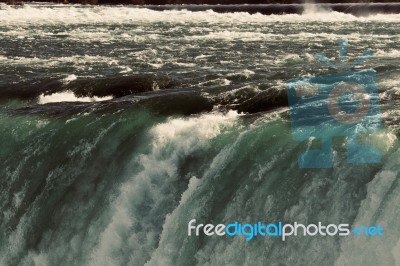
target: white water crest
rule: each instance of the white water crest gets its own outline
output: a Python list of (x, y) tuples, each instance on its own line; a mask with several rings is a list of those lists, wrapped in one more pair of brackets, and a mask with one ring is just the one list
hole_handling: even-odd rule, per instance
[(168, 22), (184, 25), (188, 23), (230, 23), (234, 24), (253, 23), (283, 22), (288, 23), (295, 23), (311, 21), (330, 22), (350, 22), (355, 21), (366, 22), (370, 21), (383, 22), (400, 22), (400, 15), (396, 14), (377, 14), (359, 17), (350, 14), (328, 11), (319, 8), (313, 9), (307, 8), (303, 14), (268, 15), (256, 14), (250, 14), (242, 12), (230, 13), (223, 14), (214, 12), (212, 10), (195, 12), (186, 10), (156, 11), (143, 8), (128, 6), (116, 6), (112, 7), (96, 6), (91, 7), (76, 5), (72, 6), (54, 5), (27, 4), (23, 7), (16, 8), (7, 6), (0, 9), (0, 22), (3, 24), (21, 24), (44, 23), (70, 24), (81, 23), (145, 23)]
[(41, 104), (51, 103), (62, 102), (87, 102), (102, 101), (109, 100), (113, 98), (112, 96), (100, 97), (78, 97), (72, 92), (68, 91), (66, 92), (62, 92), (45, 95), (43, 94), (39, 96), (38, 103)]
[[(143, 170), (135, 176), (131, 177), (129, 181), (122, 185), (120, 194), (112, 204), (110, 222), (101, 234), (99, 243), (92, 253), (90, 264), (94, 266), (105, 265), (141, 265), (145, 263), (149, 252), (157, 243), (158, 239), (155, 235), (152, 219), (164, 219), (156, 213), (170, 197), (168, 188), (178, 177), (178, 164), (181, 159), (206, 145), (208, 141), (222, 132), (224, 128), (231, 127), (235, 124), (236, 112), (230, 112), (226, 114), (209, 114), (195, 118), (185, 119), (172, 119), (166, 123), (158, 125), (149, 131), (153, 138), (152, 147), (150, 153), (141, 155), (138, 159)], [(187, 191), (182, 196), (180, 203), (184, 202), (199, 181), (194, 177), (192, 177)], [(149, 215), (144, 215), (142, 209), (143, 204), (147, 205)], [(121, 256), (121, 251), (126, 256)]]

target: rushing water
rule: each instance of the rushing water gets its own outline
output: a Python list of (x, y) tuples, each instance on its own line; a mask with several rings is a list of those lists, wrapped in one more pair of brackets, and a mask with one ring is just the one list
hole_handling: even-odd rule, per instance
[[(33, 4), (20, 7), (0, 6), (0, 164), (0, 265), (362, 265), (400, 265), (400, 185), (398, 180), (400, 167), (399, 133), (400, 65), (400, 14), (365, 14), (361, 17), (312, 7), (300, 14), (274, 15), (178, 10), (155, 11), (137, 7), (71, 6)], [(307, 145), (292, 140), (284, 81), (293, 78), (332, 72), (313, 58), (319, 50), (335, 61), (338, 38), (348, 38), (348, 58), (351, 62), (369, 48), (375, 55), (358, 68), (376, 69), (384, 128), (371, 140), (383, 154), (382, 164), (350, 165), (343, 159), (343, 139), (335, 141), (335, 167), (331, 169), (298, 169), (297, 158)], [(385, 238), (350, 237), (295, 237), (284, 242), (277, 238), (259, 237), (247, 242), (243, 237), (188, 237), (187, 224), (192, 218), (203, 223), (253, 222), (258, 220), (315, 223), (379, 224), (385, 227)]]

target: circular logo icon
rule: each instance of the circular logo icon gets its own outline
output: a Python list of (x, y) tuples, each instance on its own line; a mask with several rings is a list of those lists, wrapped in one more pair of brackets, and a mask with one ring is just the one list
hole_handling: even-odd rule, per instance
[[(358, 122), (362, 119), (368, 114), (370, 107), (370, 99), (369, 95), (361, 85), (356, 83), (341, 82), (333, 88), (328, 97), (328, 109), (333, 118), (337, 121), (344, 124), (354, 124)], [(342, 95), (351, 95), (353, 101), (359, 102), (359, 105), (355, 111), (350, 113), (341, 110), (339, 105), (340, 99)]]

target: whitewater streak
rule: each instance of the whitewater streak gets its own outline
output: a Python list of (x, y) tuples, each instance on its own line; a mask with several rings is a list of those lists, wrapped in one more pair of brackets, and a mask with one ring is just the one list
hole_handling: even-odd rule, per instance
[(327, 10), (320, 8), (315, 9), (311, 5), (307, 6), (305, 12), (301, 14), (272, 15), (252, 14), (243, 12), (227, 13), (221, 14), (211, 10), (195, 12), (186, 10), (180, 10), (156, 11), (144, 8), (127, 7), (119, 6), (115, 7), (99, 6), (89, 7), (82, 5), (76, 5), (66, 8), (62, 5), (36, 4), (26, 4), (21, 8), (13, 8), (3, 4), (0, 7), (0, 22), (6, 24), (11, 24), (53, 23), (62, 24), (93, 23), (146, 23), (169, 22), (178, 25), (184, 25), (188, 23), (208, 23), (215, 24), (230, 23), (237, 24), (260, 23), (276, 22), (295, 23), (308, 22), (312, 21), (319, 22), (345, 22), (354, 21), (365, 22), (369, 21), (384, 22), (400, 22), (400, 17), (396, 14), (374, 14), (358, 17), (351, 14), (346, 14)]
[[(212, 114), (190, 119), (173, 119), (166, 123), (158, 125), (149, 131), (153, 136), (151, 152), (138, 156), (139, 163), (143, 170), (120, 187), (121, 191), (111, 208), (112, 217), (110, 222), (101, 234), (99, 245), (95, 248), (90, 261), (90, 265), (143, 265), (151, 255), (150, 251), (157, 245), (158, 239), (154, 233), (160, 230), (152, 220), (158, 216), (157, 210), (161, 211), (170, 197), (168, 187), (179, 178), (179, 164), (182, 159), (205, 146), (209, 140), (234, 126), (237, 113), (231, 112), (225, 115)], [(143, 212), (142, 206), (144, 204), (149, 208), (149, 212)], [(126, 253), (126, 256), (120, 256), (121, 252)], [(191, 180), (197, 178), (191, 176)], [(179, 203), (182, 204), (184, 200)]]

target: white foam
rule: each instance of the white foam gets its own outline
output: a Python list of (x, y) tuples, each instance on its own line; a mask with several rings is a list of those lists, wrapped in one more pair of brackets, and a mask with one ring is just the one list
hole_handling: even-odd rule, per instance
[(366, 136), (365, 143), (370, 145), (373, 147), (378, 148), (381, 152), (386, 153), (391, 149), (393, 148), (397, 141), (397, 138), (395, 134), (391, 132), (375, 132)]
[(312, 14), (310, 15), (317, 13), (323, 13), (327, 14), (331, 12), (331, 10), (324, 7), (323, 6), (314, 4), (314, 2), (310, 3), (307, 0), (304, 6), (304, 9), (303, 14)]
[[(229, 128), (234, 125), (238, 113), (230, 112), (225, 115), (218, 113), (183, 119), (171, 119), (165, 123), (157, 125), (150, 130), (150, 134), (153, 138), (149, 152), (139, 156), (137, 162), (142, 170), (124, 183), (118, 196), (112, 205), (109, 223), (101, 234), (99, 244), (92, 254), (91, 264), (96, 266), (103, 265), (143, 265), (146, 261), (146, 253), (156, 246), (159, 239), (155, 235), (151, 220), (158, 216), (155, 212), (161, 210), (170, 199), (171, 182), (177, 182), (179, 162), (182, 158), (203, 147), (210, 140), (223, 132), (224, 128)], [(180, 203), (185, 203), (201, 181), (192, 176), (188, 189), (181, 197)], [(121, 251), (130, 252), (130, 260), (122, 262)], [(147, 210), (143, 210), (144, 203)]]
[(5, 24), (17, 24), (24, 23), (28, 24), (37, 23), (57, 23), (62, 24), (85, 23), (143, 23), (172, 22), (177, 24), (186, 25), (186, 23), (228, 23), (232, 24), (255, 23), (277, 22), (294, 23), (311, 21), (332, 22), (342, 22), (357, 21), (366, 22), (370, 21), (389, 22), (396, 22), (400, 21), (400, 15), (394, 14), (378, 14), (361, 17), (357, 17), (353, 15), (336, 12), (321, 10), (307, 10), (302, 14), (269, 15), (255, 14), (250, 14), (242, 12), (230, 13), (217, 13), (210, 10), (198, 12), (192, 12), (187, 10), (155, 11), (143, 8), (139, 8), (131, 6), (95, 6), (91, 7), (77, 6), (57, 6), (34, 4), (28, 4), (23, 7), (15, 8), (11, 8), (0, 9), (0, 23)]
[(194, 67), (197, 65), (194, 63), (189, 63), (177, 62), (172, 63), (178, 66), (185, 67)]
[(133, 71), (130, 67), (126, 66), (122, 66), (119, 68), (123, 69), (118, 73), (124, 74), (125, 73), (129, 73)]
[(396, 58), (400, 57), (400, 50), (392, 49), (387, 51), (379, 49), (374, 54), (374, 56), (379, 57), (387, 57)]
[(38, 103), (41, 104), (51, 103), (58, 102), (87, 102), (102, 101), (109, 100), (113, 98), (112, 96), (100, 97), (77, 97), (73, 92), (67, 91), (68, 92), (64, 92), (54, 93), (49, 95), (45, 95), (43, 94), (39, 96)]
[(78, 55), (74, 55), (76, 56), (60, 57), (45, 58), (33, 57), (20, 57), (0, 58), (0, 62), (5, 63), (9, 65), (37, 65), (49, 67), (53, 67), (58, 65), (67, 63), (72, 64), (78, 69), (83, 69), (89, 64), (105, 64), (114, 66), (118, 66), (119, 61), (114, 59), (114, 58), (102, 56), (94, 56), (84, 55), (82, 56)]
[(399, 161), (400, 150), (397, 150), (386, 159), (380, 170), (375, 176), (373, 180), (367, 185), (367, 193), (358, 210), (357, 216), (353, 224), (356, 228), (362, 225), (368, 226), (375, 225), (379, 225), (384, 228), (383, 237), (360, 237), (351, 236), (341, 239), (341, 250), (340, 255), (336, 261), (335, 265), (379, 265), (383, 264), (388, 265), (399, 265), (399, 257), (398, 255), (400, 231), (398, 226), (398, 222), (400, 218), (400, 211), (398, 207), (398, 203), (400, 199), (397, 182), (398, 176), (398, 170), (400, 166), (400, 159)]
[(213, 56), (209, 55), (206, 55), (202, 54), (200, 55), (195, 57), (195, 60), (203, 60)]
[[(393, 36), (382, 34), (376, 34), (372, 35), (370, 34), (350, 33), (345, 35), (343, 34), (316, 32), (299, 31), (298, 33), (286, 34), (264, 33), (258, 32), (236, 31), (227, 31), (229, 30), (220, 31), (216, 30), (216, 31), (205, 34), (201, 34), (184, 37), (188, 40), (201, 40), (205, 39), (216, 40), (222, 40), (227, 41), (240, 40), (245, 42), (260, 41), (277, 41), (282, 42), (282, 40), (289, 41), (296, 40), (319, 39), (336, 40), (345, 37), (351, 39), (352, 43), (358, 42), (362, 40), (379, 39), (384, 39), (393, 38)], [(291, 23), (290, 19), (287, 23)]]
[(179, 204), (184, 204), (191, 195), (195, 190), (198, 186), (200, 182), (200, 179), (196, 178), (198, 177), (193, 176), (189, 181), (188, 188), (182, 195)]
[(394, 259), (395, 263), (396, 266), (399, 266), (400, 264), (400, 238), (399, 240), (395, 246), (393, 247), (392, 251), (392, 255)]
[(77, 76), (73, 74), (70, 75), (63, 79), (64, 84), (65, 83), (68, 83), (77, 79)]

